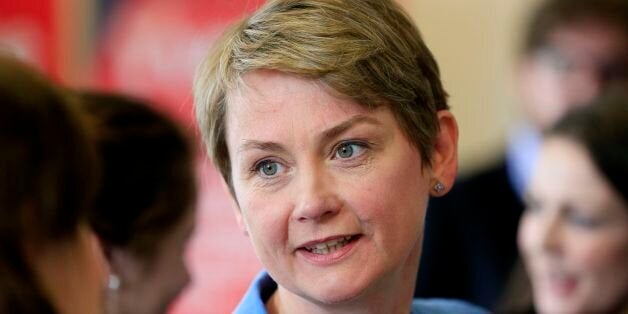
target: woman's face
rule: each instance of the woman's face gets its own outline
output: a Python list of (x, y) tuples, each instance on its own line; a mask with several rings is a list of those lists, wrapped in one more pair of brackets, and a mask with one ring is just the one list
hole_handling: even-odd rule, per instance
[(540, 160), (529, 189), (528, 207), (522, 218), (519, 234), (519, 246), (532, 281), (536, 309), (543, 313), (601, 313), (610, 311), (628, 299), (628, 209), (621, 199), (597, 170), (587, 152), (578, 144), (565, 138), (556, 137), (547, 139), (541, 151)]
[(245, 75), (243, 87), (230, 93), (227, 117), (227, 144), (231, 157), (233, 184), (239, 209), (235, 214), (250, 237), (258, 257), (281, 288), (312, 302), (333, 304), (394, 286), (400, 287), (405, 279), (414, 282), (419, 259), (425, 211), (433, 171), (423, 165), (419, 152), (406, 138), (389, 109), (368, 110), (349, 99), (334, 97), (321, 83), (271, 71), (256, 71)]

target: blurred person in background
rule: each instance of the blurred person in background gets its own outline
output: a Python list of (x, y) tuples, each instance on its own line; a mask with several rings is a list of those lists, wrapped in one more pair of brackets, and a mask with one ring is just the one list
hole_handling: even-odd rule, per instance
[(62, 93), (39, 73), (10, 57), (0, 55), (0, 290), (0, 313), (101, 313), (101, 299), (106, 275), (105, 264), (97, 239), (87, 226), (87, 210), (92, 204), (98, 178), (97, 159), (78, 114), (71, 109)]
[(146, 103), (120, 95), (90, 92), (75, 92), (81, 110), (87, 116), (101, 161), (103, 176), (93, 209), (89, 213), (90, 222), (100, 239), (111, 270), (106, 298), (107, 313), (130, 313), (143, 314), (164, 313), (190, 280), (184, 261), (185, 248), (194, 228), (196, 191), (196, 183), (193, 151), (187, 138), (174, 122), (151, 109)]
[(518, 79), (522, 107), (527, 119), (526, 125), (515, 131), (509, 142), (507, 152), (501, 161), (458, 181), (447, 196), (432, 201), (427, 214), (424, 253), (416, 292), (417, 296), (461, 298), (488, 307), (493, 307), (504, 289), (504, 285), (518, 256), (516, 240), (519, 219), (523, 209), (522, 197), (538, 153), (541, 132), (570, 110), (584, 105), (612, 84), (628, 87), (628, 0), (548, 0), (541, 2), (530, 20), (518, 67)]
[[(628, 313), (628, 94), (623, 90), (618, 89), (605, 94), (587, 107), (571, 112), (545, 134), (537, 166), (526, 194), (526, 209), (522, 217), (518, 241), (525, 267), (530, 275), (535, 309), (540, 313)], [(521, 307), (515, 312), (525, 312)], [(524, 294), (512, 294), (516, 298)]]

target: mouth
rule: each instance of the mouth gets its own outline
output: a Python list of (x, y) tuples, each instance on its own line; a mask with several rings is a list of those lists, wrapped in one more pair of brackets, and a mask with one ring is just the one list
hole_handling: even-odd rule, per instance
[(572, 272), (570, 272), (561, 267), (545, 269), (541, 268), (536, 270), (536, 274), (533, 275), (533, 282), (537, 282), (544, 294), (562, 298), (570, 296), (576, 289), (578, 285), (578, 280), (576, 275)]
[(313, 241), (305, 244), (297, 249), (300, 250), (305, 250), (311, 253), (321, 255), (326, 255), (331, 254), (343, 248), (356, 240), (361, 236), (357, 235), (350, 235), (348, 236), (339, 236), (326, 239), (322, 241)]
[(560, 272), (551, 272), (547, 278), (551, 291), (558, 295), (565, 296), (570, 294), (574, 291), (576, 287), (578, 282), (575, 276), (566, 273)]

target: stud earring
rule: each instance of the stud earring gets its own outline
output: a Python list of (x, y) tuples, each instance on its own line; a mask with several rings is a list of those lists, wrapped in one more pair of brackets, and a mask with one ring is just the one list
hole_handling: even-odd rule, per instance
[(114, 274), (110, 274), (107, 283), (107, 296), (105, 299), (105, 309), (104, 313), (111, 314), (117, 314), (121, 313), (119, 306), (120, 291), (119, 290), (121, 283), (120, 277)]
[(114, 274), (110, 274), (108, 279), (108, 283), (107, 286), (109, 290), (114, 291), (118, 290), (120, 286), (120, 280), (118, 276)]
[(445, 185), (439, 181), (437, 181), (433, 188), (436, 193), (441, 194), (445, 189)]

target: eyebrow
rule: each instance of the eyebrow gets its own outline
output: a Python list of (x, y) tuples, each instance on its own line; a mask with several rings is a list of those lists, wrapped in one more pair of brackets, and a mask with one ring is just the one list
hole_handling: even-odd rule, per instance
[(321, 136), (321, 140), (325, 141), (326, 140), (332, 139), (352, 128), (354, 126), (358, 124), (365, 123), (369, 124), (380, 125), (380, 121), (374, 118), (368, 116), (362, 115), (356, 115), (350, 119), (341, 123), (338, 125), (324, 131)]
[(272, 151), (279, 152), (286, 152), (286, 149), (281, 145), (277, 143), (273, 142), (268, 142), (253, 140), (244, 140), (242, 145), (239, 147), (238, 152), (239, 153), (244, 151), (253, 149), (254, 150)]
[[(335, 126), (323, 131), (319, 138), (320, 142), (325, 142), (338, 136), (358, 124), (365, 123), (369, 124), (380, 125), (380, 121), (374, 118), (362, 115), (357, 115)], [(240, 153), (244, 151), (253, 149), (256, 150), (269, 151), (281, 153), (287, 152), (287, 150), (279, 143), (269, 141), (247, 140), (245, 139), (243, 144), (238, 148), (237, 152)]]

